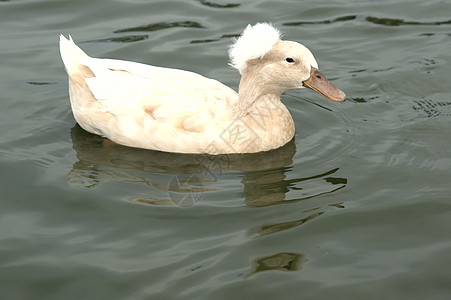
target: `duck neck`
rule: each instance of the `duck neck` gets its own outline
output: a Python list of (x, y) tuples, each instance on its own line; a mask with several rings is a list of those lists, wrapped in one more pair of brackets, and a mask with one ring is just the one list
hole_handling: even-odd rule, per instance
[(245, 71), (240, 82), (238, 94), (238, 101), (233, 108), (233, 113), (235, 118), (240, 118), (259, 110), (263, 108), (267, 109), (279, 107), (281, 105), (280, 96), (282, 93), (270, 85), (266, 84), (264, 80), (259, 76), (254, 76), (255, 74)]

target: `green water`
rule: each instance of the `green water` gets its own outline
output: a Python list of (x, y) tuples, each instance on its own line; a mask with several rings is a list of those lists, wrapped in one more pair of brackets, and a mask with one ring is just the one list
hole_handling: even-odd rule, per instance
[[(106, 1), (0, 1), (0, 270), (0, 299), (427, 299), (449, 299), (451, 292), (451, 194), (451, 98), (450, 85), (451, 63), (451, 4), (446, 1), (232, 1), (150, 1), (128, 0)], [(312, 50), (324, 74), (350, 98), (345, 104), (328, 101), (310, 91), (294, 91), (281, 96), (294, 118), (297, 133), (293, 142), (270, 153), (214, 158), (202, 156), (168, 154), (113, 145), (78, 128), (70, 110), (67, 81), (57, 46), (59, 33), (70, 34), (91, 56), (116, 58), (193, 71), (219, 80), (236, 89), (239, 82), (239, 72), (227, 66), (227, 48), (247, 24), (259, 21), (273, 22), (284, 34), (285, 39), (300, 41)]]

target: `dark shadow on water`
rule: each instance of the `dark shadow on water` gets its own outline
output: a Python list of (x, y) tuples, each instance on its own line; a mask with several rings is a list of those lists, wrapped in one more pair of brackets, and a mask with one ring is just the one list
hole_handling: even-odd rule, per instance
[(152, 23), (150, 24), (139, 26), (120, 29), (114, 31), (114, 33), (135, 32), (149, 32), (156, 31), (173, 28), (179, 27), (190, 28), (204, 28), (204, 26), (198, 22), (192, 21), (190, 21), (186, 20), (188, 21), (166, 22)]
[[(262, 207), (271, 205), (292, 203), (312, 198), (337, 191), (346, 186), (348, 179), (334, 176), (338, 168), (301, 178), (286, 179), (287, 173), (293, 169), (293, 157), (296, 152), (296, 146), (293, 140), (283, 147), (275, 150), (253, 154), (209, 155), (177, 154), (121, 146), (99, 136), (84, 131), (78, 124), (71, 129), (71, 136), (78, 160), (73, 165), (73, 169), (67, 176), (68, 183), (74, 187), (95, 188), (105, 181), (129, 182), (147, 185), (157, 191), (149, 194), (160, 196), (142, 197), (135, 195), (129, 195), (129, 200), (145, 204), (167, 206), (193, 206), (204, 197), (211, 200), (210, 193), (215, 191), (215, 182), (221, 181), (221, 177), (232, 172), (241, 172), (235, 177), (242, 178), (244, 204), (253, 207)], [(277, 224), (281, 227), (297, 226), (303, 223), (308, 219), (303, 219), (286, 224)], [(286, 199), (286, 194), (290, 191), (295, 191), (298, 197), (291, 199)], [(278, 229), (261, 228), (261, 232), (275, 231)]]
[(310, 21), (300, 21), (286, 22), (281, 25), (288, 26), (298, 26), (311, 25), (328, 24), (332, 24), (340, 22), (352, 21), (356, 20), (366, 21), (374, 24), (386, 26), (418, 26), (416, 25), (425, 26), (434, 26), (447, 25), (451, 24), (451, 20), (437, 21), (426, 22), (414, 21), (407, 21), (402, 19), (367, 16), (347, 15), (349, 16), (343, 16), (331, 19), (320, 20)]
[(271, 234), (283, 231), (288, 230), (301, 225), (322, 215), (325, 212), (317, 212), (319, 213), (314, 213), (304, 218), (297, 220), (285, 222), (269, 224), (262, 225), (254, 228), (248, 231), (248, 235), (251, 236), (256, 236), (254, 235), (262, 236)]
[(402, 19), (386, 18), (380, 18), (370, 16), (366, 18), (367, 21), (375, 24), (387, 26), (392, 26), (413, 25), (426, 25), (433, 26), (446, 25), (451, 24), (451, 20), (441, 21), (428, 22), (410, 21), (406, 21)]
[(327, 24), (331, 24), (339, 22), (342, 22), (354, 20), (358, 17), (355, 15), (348, 15), (350, 16), (345, 16), (339, 17), (332, 19), (321, 20), (315, 21), (305, 21), (287, 22), (282, 24), (282, 25), (287, 26), (297, 26), (308, 25)]
[(38, 81), (28, 81), (25, 83), (32, 85), (46, 85), (57, 84), (56, 82), (52, 82)]
[(106, 42), (125, 43), (130, 43), (140, 41), (147, 39), (148, 39), (149, 36), (145, 34), (140, 34), (142, 35), (129, 35), (117, 37), (113, 37), (101, 39), (91, 40), (86, 42), (86, 43), (91, 42)]
[(236, 38), (240, 36), (240, 34), (224, 34), (223, 36), (222, 34), (220, 38), (209, 39), (199, 40), (193, 40), (190, 42), (191, 44), (208, 43), (215, 42), (219, 41), (223, 39), (227, 39), (228, 40), (232, 38)]
[(303, 264), (307, 262), (305, 254), (299, 253), (282, 252), (273, 255), (262, 257), (256, 258), (251, 262), (252, 270), (247, 274), (243, 277), (246, 279), (258, 273), (268, 271), (277, 271), (290, 272), (297, 271), (301, 270)]
[(223, 4), (215, 3), (211, 1), (201, 0), (196, 0), (199, 2), (203, 5), (206, 6), (213, 8), (233, 8), (238, 7), (242, 4), (238, 3), (229, 3)]

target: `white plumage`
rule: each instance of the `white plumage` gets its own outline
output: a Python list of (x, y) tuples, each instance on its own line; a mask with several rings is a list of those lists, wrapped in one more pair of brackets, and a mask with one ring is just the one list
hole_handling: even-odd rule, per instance
[[(104, 136), (119, 144), (168, 152), (221, 154), (226, 153), (250, 153), (275, 149), (289, 142), (294, 137), (294, 123), (289, 112), (280, 100), (280, 94), (291, 89), (299, 89), (307, 86), (333, 100), (344, 101), (345, 95), (316, 73), (317, 64), (312, 54), (306, 47), (294, 42), (280, 40), (280, 32), (268, 23), (261, 23), (254, 26), (249, 25), (230, 48), (230, 64), (242, 72), (239, 94), (218, 81), (188, 71), (158, 67), (120, 60), (91, 58), (72, 41), (60, 36), (60, 52), (69, 77), (69, 92), (73, 114), (80, 126), (89, 132)], [(249, 60), (256, 60), (252, 68), (245, 69)], [(297, 63), (287, 61), (287, 56)], [(323, 83), (314, 84), (321, 79)], [(264, 120), (256, 119), (260, 115)]]
[(258, 23), (254, 26), (248, 25), (242, 34), (229, 49), (230, 65), (238, 70), (242, 75), (246, 67), (247, 61), (258, 58), (261, 58), (270, 51), (275, 43), (281, 38), (281, 34), (275, 27), (268, 23)]

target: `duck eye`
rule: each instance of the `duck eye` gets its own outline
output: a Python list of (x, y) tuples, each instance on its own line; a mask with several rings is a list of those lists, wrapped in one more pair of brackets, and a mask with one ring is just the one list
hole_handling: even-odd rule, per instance
[(293, 58), (289, 57), (285, 59), (287, 60), (286, 61), (289, 63), (294, 63), (295, 61)]

